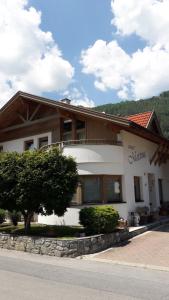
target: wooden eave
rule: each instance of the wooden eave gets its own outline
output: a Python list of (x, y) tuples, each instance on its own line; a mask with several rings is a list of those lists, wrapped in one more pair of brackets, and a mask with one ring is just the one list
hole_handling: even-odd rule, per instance
[[(159, 145), (163, 145), (159, 147), (158, 145), (156, 152), (153, 156), (150, 162), (155, 164), (159, 163), (160, 164), (169, 159), (169, 141), (161, 135), (153, 133), (152, 131), (122, 117), (116, 116), (95, 111), (93, 109), (75, 106), (58, 101), (51, 100), (43, 97), (33, 95), (19, 91), (1, 108), (0, 113), (0, 129), (5, 130), (2, 124), (5, 124), (5, 120), (8, 120), (8, 123), (13, 117), (12, 112), (14, 105), (18, 110), (23, 100), (24, 103), (29, 102), (36, 103), (37, 107), (40, 105), (46, 105), (52, 108), (55, 108), (55, 110), (60, 116), (62, 115), (69, 117), (74, 116), (77, 114), (83, 118), (92, 118), (109, 123), (113, 130), (117, 126), (121, 130), (125, 130)], [(20, 118), (20, 122), (25, 121), (22, 120), (23, 116), (17, 116)], [(36, 109), (35, 107), (34, 113), (36, 113)]]

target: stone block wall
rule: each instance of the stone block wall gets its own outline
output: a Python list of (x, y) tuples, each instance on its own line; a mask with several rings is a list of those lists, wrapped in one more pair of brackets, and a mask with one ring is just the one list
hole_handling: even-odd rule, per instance
[(63, 239), (48, 238), (40, 237), (34, 237), (22, 236), (0, 233), (0, 247), (5, 249), (22, 251), (37, 254), (54, 256), (61, 257), (75, 257), (95, 253), (106, 249), (116, 244), (126, 240), (129, 238), (129, 233), (127, 229), (118, 231), (110, 234), (95, 235), (95, 236), (79, 238), (67, 240)]

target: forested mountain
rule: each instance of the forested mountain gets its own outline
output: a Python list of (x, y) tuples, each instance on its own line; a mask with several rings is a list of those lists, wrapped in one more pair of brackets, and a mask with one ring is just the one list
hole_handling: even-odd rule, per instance
[(95, 108), (96, 110), (111, 114), (123, 116), (139, 113), (149, 111), (155, 110), (155, 111), (160, 122), (161, 127), (164, 135), (169, 139), (169, 91), (167, 91), (162, 93), (158, 96), (154, 96), (151, 98), (143, 100), (135, 101), (123, 101), (119, 103), (102, 105)]

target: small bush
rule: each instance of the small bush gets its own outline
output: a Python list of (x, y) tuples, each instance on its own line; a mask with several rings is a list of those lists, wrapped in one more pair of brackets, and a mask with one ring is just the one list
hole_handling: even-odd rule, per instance
[(8, 213), (9, 218), (11, 222), (14, 226), (17, 226), (19, 221), (21, 220), (21, 213), (14, 210), (13, 211)]
[(106, 205), (108, 206), (103, 206), (87, 207), (82, 209), (79, 216), (80, 218), (80, 224), (84, 226), (88, 234), (92, 234), (109, 233), (113, 232), (118, 223), (119, 215), (117, 211), (111, 206)]
[(6, 214), (5, 210), (1, 209), (0, 210), (0, 224), (4, 223), (5, 222)]

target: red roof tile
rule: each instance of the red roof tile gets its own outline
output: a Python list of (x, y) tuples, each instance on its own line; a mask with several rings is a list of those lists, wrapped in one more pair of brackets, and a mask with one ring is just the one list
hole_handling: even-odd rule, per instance
[(146, 112), (132, 115), (128, 116), (126, 116), (127, 119), (133, 122), (134, 122), (139, 125), (143, 127), (147, 128), (150, 120), (153, 114), (153, 111), (148, 111), (150, 112)]

